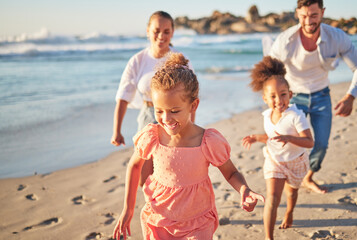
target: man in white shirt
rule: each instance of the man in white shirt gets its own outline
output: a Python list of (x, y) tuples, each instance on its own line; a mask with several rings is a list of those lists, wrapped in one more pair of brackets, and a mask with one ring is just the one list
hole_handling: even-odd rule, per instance
[(312, 179), (314, 173), (318, 171), (321, 167), (321, 163), (326, 153), (331, 128), (332, 116), (332, 108), (328, 85), (329, 86), (328, 71), (335, 69), (337, 67), (339, 58), (343, 59), (353, 72), (353, 78), (350, 87), (345, 95), (338, 103), (335, 108), (336, 112), (335, 115), (344, 116), (349, 116), (352, 110), (354, 98), (357, 96), (357, 52), (350, 39), (343, 31), (325, 24), (321, 23), (324, 13), (323, 0), (298, 0), (296, 12), (299, 20), (299, 24), (288, 29), (279, 35), (272, 46), (270, 52), (271, 56), (280, 60), (284, 63), (287, 70), (286, 78), (294, 95), (291, 102), (296, 104), (299, 109), (303, 110), (305, 114), (309, 115), (315, 138), (315, 144), (310, 155), (310, 169), (303, 182), (304, 186), (318, 193), (326, 193), (327, 189), (320, 186)]

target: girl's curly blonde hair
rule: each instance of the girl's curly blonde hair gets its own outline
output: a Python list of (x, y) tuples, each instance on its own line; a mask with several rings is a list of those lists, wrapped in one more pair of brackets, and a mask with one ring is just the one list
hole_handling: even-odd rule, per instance
[(191, 102), (198, 98), (199, 84), (196, 76), (192, 70), (188, 66), (189, 59), (188, 61), (181, 53), (170, 53), (166, 61), (162, 67), (157, 71), (152, 79), (151, 84), (151, 89), (156, 90), (169, 90), (173, 89), (182, 84), (186, 93), (187, 98)]
[(288, 87), (289, 89), (289, 85), (287, 81), (284, 77), (286, 73), (286, 70), (284, 65), (280, 60), (273, 58), (269, 56), (265, 56), (259, 63), (255, 64), (253, 69), (251, 72), (251, 76), (252, 82), (251, 80), (250, 86), (253, 90), (254, 91), (260, 91), (263, 89), (266, 82), (273, 77), (280, 80), (285, 83)]

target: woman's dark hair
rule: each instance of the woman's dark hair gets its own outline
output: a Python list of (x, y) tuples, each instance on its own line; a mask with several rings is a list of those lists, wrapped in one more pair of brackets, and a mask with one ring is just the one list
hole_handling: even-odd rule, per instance
[(154, 17), (162, 17), (167, 19), (170, 20), (172, 27), (173, 30), (174, 28), (174, 21), (170, 14), (164, 11), (157, 11), (155, 12), (151, 15), (149, 19), (148, 26), (150, 26), (151, 22)]

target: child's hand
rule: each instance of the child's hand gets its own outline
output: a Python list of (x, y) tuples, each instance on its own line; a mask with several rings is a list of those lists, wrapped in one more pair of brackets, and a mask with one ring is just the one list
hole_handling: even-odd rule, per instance
[(260, 200), (264, 203), (265, 201), (264, 197), (261, 195), (252, 191), (248, 188), (245, 188), (241, 193), (241, 208), (248, 212), (249, 212), (253, 211), (259, 199)]
[(249, 135), (251, 136), (247, 136), (242, 139), (242, 143), (243, 147), (249, 150), (252, 144), (256, 142), (257, 140), (256, 135)]
[(129, 236), (131, 236), (130, 223), (133, 216), (133, 214), (131, 214), (127, 211), (125, 211), (123, 210), (114, 229), (113, 235), (113, 239), (120, 239), (120, 235), (123, 234), (123, 236), (124, 240), (126, 240), (127, 236), (127, 232)]
[(290, 135), (280, 135), (279, 133), (275, 131), (275, 134), (276, 132), (277, 136), (271, 138), (271, 140), (276, 140), (277, 142), (281, 142), (283, 143), (282, 147), (284, 147), (286, 144), (287, 143), (290, 141)]

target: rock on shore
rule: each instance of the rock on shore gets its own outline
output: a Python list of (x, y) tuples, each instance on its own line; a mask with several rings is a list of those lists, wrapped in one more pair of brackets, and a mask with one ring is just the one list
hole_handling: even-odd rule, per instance
[[(295, 16), (295, 12), (285, 12), (278, 14), (274, 13), (270, 13), (264, 16), (260, 16), (257, 6), (253, 5), (249, 9), (245, 17), (235, 16), (230, 13), (222, 13), (215, 10), (211, 16), (197, 19), (190, 19), (186, 16), (178, 17), (175, 20), (176, 28), (193, 29), (199, 34), (221, 34), (242, 33), (265, 32), (280, 32), (298, 23), (297, 19)], [(323, 22), (335, 27), (340, 28), (347, 33), (352, 35), (357, 33), (357, 18), (335, 20), (328, 18), (324, 18)]]

